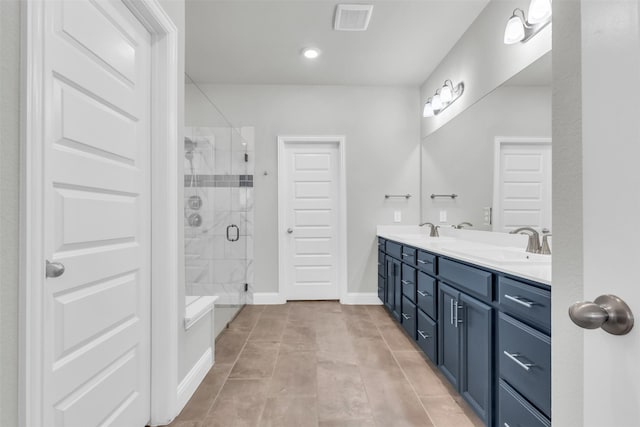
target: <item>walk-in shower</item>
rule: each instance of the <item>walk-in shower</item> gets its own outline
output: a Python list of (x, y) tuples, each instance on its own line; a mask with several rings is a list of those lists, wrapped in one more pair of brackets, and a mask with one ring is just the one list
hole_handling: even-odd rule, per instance
[(191, 82), (186, 85), (187, 98), (192, 108), (186, 108), (184, 151), (184, 204), (186, 296), (191, 297), (214, 295), (219, 297), (216, 303), (215, 318), (216, 336), (245, 304), (251, 301), (253, 259), (253, 165), (254, 129), (250, 127), (234, 127), (222, 114), (203, 90)]

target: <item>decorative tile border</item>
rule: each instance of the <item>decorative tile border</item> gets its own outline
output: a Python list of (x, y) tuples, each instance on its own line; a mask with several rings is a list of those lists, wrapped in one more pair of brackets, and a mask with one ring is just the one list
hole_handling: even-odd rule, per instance
[(209, 175), (201, 174), (193, 175), (189, 174), (184, 176), (184, 184), (185, 188), (190, 187), (230, 187), (234, 188), (241, 187), (253, 187), (253, 175)]

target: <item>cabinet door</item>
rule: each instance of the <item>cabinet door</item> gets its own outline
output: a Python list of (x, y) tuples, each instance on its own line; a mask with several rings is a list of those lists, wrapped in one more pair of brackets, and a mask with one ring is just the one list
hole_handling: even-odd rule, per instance
[(458, 324), (461, 335), (461, 360), (460, 393), (485, 423), (490, 420), (492, 401), (492, 390), (493, 366), (491, 358), (491, 351), (493, 347), (493, 316), (491, 307), (461, 292), (457, 306), (458, 310)]
[(459, 385), (460, 363), (460, 337), (458, 325), (455, 320), (456, 310), (459, 292), (443, 283), (439, 283), (438, 296), (438, 356), (439, 368), (457, 391)]
[(385, 307), (391, 312), (393, 311), (394, 301), (394, 279), (393, 281), (394, 273), (394, 268), (393, 259), (387, 255), (386, 260), (386, 269), (385, 292), (385, 300), (384, 298)]
[(402, 264), (400, 261), (393, 259), (394, 269), (394, 274), (393, 278), (394, 286), (394, 297), (393, 314), (396, 319), (400, 321), (401, 309), (402, 293), (401, 272)]

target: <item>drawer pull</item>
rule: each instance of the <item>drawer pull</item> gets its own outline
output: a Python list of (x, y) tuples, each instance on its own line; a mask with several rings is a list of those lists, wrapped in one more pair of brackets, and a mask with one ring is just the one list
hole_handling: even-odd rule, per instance
[(402, 313), (402, 317), (406, 320), (407, 320), (411, 319), (411, 316), (406, 315), (408, 314)]
[(420, 291), (422, 290), (417, 290), (417, 292), (420, 296), (424, 297), (431, 296), (431, 294)]
[(453, 306), (454, 302), (453, 297), (450, 301), (450, 324), (453, 325), (454, 323), (454, 310)]
[(418, 263), (423, 264), (431, 264), (434, 262), (421, 260), (419, 258)]
[(383, 264), (379, 262), (378, 261), (378, 266), (382, 266)]
[(521, 299), (521, 297), (508, 295), (509, 294), (504, 294), (504, 297), (507, 299), (524, 306), (528, 308), (532, 308), (535, 304), (534, 302)]
[(505, 422), (503, 425), (505, 427), (510, 427), (510, 425), (509, 424)]
[(424, 339), (427, 339), (431, 337), (431, 336), (424, 333), (423, 331), (417, 330), (418, 334)]
[(409, 285), (414, 283), (413, 282), (404, 280), (401, 280), (401, 283), (405, 285)]
[(522, 356), (518, 353), (510, 353), (506, 350), (502, 352), (509, 358), (516, 363), (521, 367), (527, 371), (529, 371), (531, 367), (535, 366), (535, 364), (527, 363), (523, 363), (517, 358)]

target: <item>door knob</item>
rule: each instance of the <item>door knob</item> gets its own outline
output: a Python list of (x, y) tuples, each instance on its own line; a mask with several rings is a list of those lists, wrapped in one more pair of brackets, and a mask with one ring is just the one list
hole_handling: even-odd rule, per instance
[(57, 262), (53, 262), (53, 263), (47, 260), (46, 263), (46, 277), (49, 278), (56, 278), (62, 275), (65, 271), (65, 266), (61, 263)]
[(293, 233), (293, 229), (292, 228), (288, 228), (287, 231), (288, 234), (292, 234)]
[(586, 329), (596, 329), (600, 327), (607, 332), (614, 335), (625, 335), (633, 328), (634, 320), (633, 315), (630, 308), (623, 300), (616, 296), (612, 295), (602, 295), (596, 298), (594, 302), (578, 302), (572, 305), (569, 309), (569, 315), (572, 321), (577, 325)]

